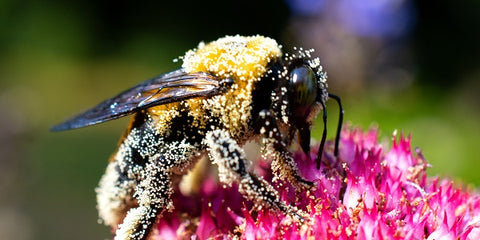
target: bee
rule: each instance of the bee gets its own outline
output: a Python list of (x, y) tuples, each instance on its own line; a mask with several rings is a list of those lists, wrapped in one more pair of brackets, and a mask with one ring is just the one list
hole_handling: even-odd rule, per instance
[(67, 121), (53, 127), (52, 131), (60, 131), (93, 125), (133, 114), (131, 121), (108, 165), (96, 191), (99, 216), (104, 223), (116, 230), (115, 239), (146, 239), (158, 218), (165, 210), (173, 208), (171, 197), (174, 187), (173, 178), (189, 171), (201, 157), (206, 156), (218, 167), (219, 181), (227, 187), (236, 182), (242, 195), (253, 202), (258, 207), (269, 207), (301, 219), (301, 211), (281, 201), (278, 193), (270, 184), (249, 169), (249, 162), (242, 147), (248, 140), (259, 139), (262, 146), (262, 154), (272, 159), (272, 168), (276, 176), (303, 187), (310, 187), (314, 184), (302, 178), (288, 148), (296, 140), (308, 156), (310, 151), (310, 134), (314, 118), (323, 110), (324, 129), (316, 162), (319, 169), (326, 136), (326, 115), (325, 102), (331, 97), (339, 103), (340, 111), (334, 154), (338, 156), (338, 146), (343, 113), (340, 98), (327, 92), (327, 75), (322, 69), (319, 59), (311, 56), (312, 50), (294, 49), (296, 53), (283, 55), (279, 44), (271, 38), (260, 36), (237, 36), (225, 36), (207, 44), (201, 42), (196, 49), (190, 50), (182, 57), (183, 63), (181, 68), (143, 82)]

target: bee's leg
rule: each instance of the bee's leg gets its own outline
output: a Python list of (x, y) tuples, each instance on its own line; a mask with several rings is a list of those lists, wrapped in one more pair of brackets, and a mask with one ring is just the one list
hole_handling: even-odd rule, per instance
[(161, 214), (171, 203), (170, 196), (172, 192), (170, 173), (168, 167), (163, 166), (156, 161), (150, 161), (144, 169), (145, 178), (137, 185), (134, 195), (138, 202), (138, 207), (132, 208), (129, 210), (116, 232), (115, 240), (131, 239), (140, 240), (146, 239), (155, 223), (157, 216)]
[(144, 169), (150, 158), (158, 152), (158, 146), (160, 138), (159, 134), (151, 127), (150, 118), (143, 114), (137, 113), (132, 119), (129, 127), (125, 132), (121, 139), (117, 150), (112, 156), (108, 165), (105, 173), (100, 180), (99, 185), (95, 190), (97, 194), (97, 207), (100, 219), (105, 225), (110, 226), (114, 231), (123, 219), (130, 208), (138, 205), (133, 195), (136, 187), (142, 179)]
[(313, 183), (304, 179), (299, 173), (297, 166), (283, 139), (282, 134), (278, 128), (277, 122), (270, 110), (262, 110), (259, 114), (256, 124), (256, 132), (265, 136), (262, 140), (264, 156), (272, 159), (272, 169), (274, 173), (274, 181), (280, 178), (285, 178), (294, 184), (300, 184), (304, 187), (308, 188), (313, 187)]
[(252, 200), (259, 209), (263, 206), (272, 207), (278, 209), (287, 214), (298, 219), (302, 219), (300, 211), (294, 207), (288, 205), (281, 201), (278, 192), (266, 181), (262, 178), (248, 171), (248, 167), (244, 151), (243, 150), (234, 139), (232, 139), (227, 131), (217, 129), (206, 134), (205, 142), (211, 159), (214, 164), (218, 165), (219, 179), (221, 182), (230, 186), (233, 182), (237, 182), (239, 185), (239, 191), (250, 200)]
[(139, 183), (136, 187), (134, 197), (137, 199), (138, 207), (130, 209), (116, 233), (115, 239), (130, 239), (141, 240), (146, 239), (155, 223), (158, 216), (162, 214), (165, 210), (173, 208), (171, 197), (173, 191), (171, 178), (174, 173), (180, 171), (192, 162), (193, 153), (197, 151), (196, 146), (189, 144), (184, 140), (180, 142), (174, 142), (167, 144), (161, 146), (158, 153), (149, 158), (145, 166), (142, 171)]

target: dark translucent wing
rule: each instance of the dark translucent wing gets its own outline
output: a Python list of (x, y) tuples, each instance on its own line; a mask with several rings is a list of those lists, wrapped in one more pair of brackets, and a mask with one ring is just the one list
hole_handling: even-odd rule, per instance
[(60, 131), (88, 126), (119, 118), (150, 107), (174, 102), (196, 97), (206, 97), (216, 95), (222, 93), (229, 84), (231, 84), (231, 80), (221, 80), (211, 75), (204, 73), (187, 73), (180, 69), (143, 82), (136, 86), (123, 92), (116, 96), (101, 103), (95, 107), (80, 114), (62, 123), (51, 128), (52, 131)]

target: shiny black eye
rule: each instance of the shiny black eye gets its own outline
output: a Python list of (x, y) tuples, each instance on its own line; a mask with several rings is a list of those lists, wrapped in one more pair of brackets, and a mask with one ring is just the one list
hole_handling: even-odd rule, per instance
[(316, 99), (317, 95), (317, 80), (314, 71), (308, 66), (303, 65), (295, 68), (290, 72), (290, 82), (292, 89), (292, 105), (294, 112), (297, 117), (306, 117), (305, 114), (308, 115), (311, 109), (310, 109), (314, 103)]

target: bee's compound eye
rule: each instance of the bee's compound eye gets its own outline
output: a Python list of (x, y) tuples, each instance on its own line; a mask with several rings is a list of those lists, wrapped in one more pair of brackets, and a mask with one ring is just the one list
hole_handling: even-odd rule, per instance
[(290, 73), (290, 82), (293, 92), (292, 100), (293, 102), (293, 107), (295, 112), (299, 111), (306, 114), (311, 107), (315, 101), (317, 96), (317, 80), (314, 71), (309, 67), (304, 65), (294, 68)]

